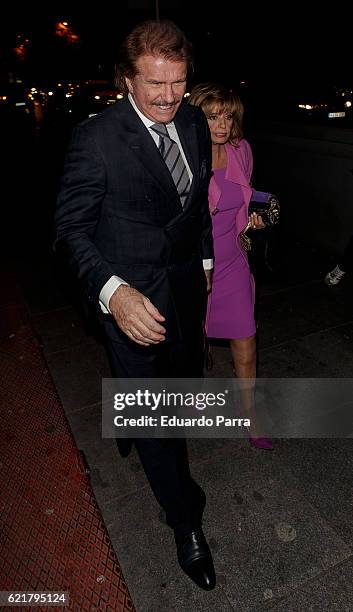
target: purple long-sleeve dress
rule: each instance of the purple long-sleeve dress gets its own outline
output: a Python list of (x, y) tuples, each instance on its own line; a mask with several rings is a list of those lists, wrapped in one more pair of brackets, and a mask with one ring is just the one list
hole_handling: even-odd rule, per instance
[[(230, 174), (226, 168), (214, 170), (213, 179), (218, 196), (217, 206), (212, 213), (215, 257), (212, 290), (209, 296), (206, 323), (206, 332), (208, 337), (215, 338), (240, 339), (254, 335), (256, 330), (254, 318), (254, 282), (250, 271), (246, 254), (242, 250), (239, 238), (239, 232), (246, 226), (249, 195), (243, 184), (234, 181), (234, 172), (231, 181), (225, 177)], [(242, 161), (242, 151), (234, 150), (228, 156), (228, 164), (233, 162), (233, 156), (238, 154), (238, 163)]]

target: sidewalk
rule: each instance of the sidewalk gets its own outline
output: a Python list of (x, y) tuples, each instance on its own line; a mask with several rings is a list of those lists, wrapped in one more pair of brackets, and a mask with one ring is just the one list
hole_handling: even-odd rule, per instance
[[(101, 378), (109, 375), (108, 363), (101, 345), (63, 291), (43, 257), (27, 268), (21, 263), (23, 285), (33, 324), (40, 336), (48, 365), (78, 447), (83, 451), (90, 468), (93, 490), (137, 612), (258, 611), (268, 609), (279, 611), (353, 610), (353, 587), (351, 577), (353, 568), (352, 467), (352, 440), (276, 440), (273, 453), (252, 449), (246, 440), (189, 440), (191, 471), (206, 491), (207, 503), (204, 528), (212, 548), (218, 580), (217, 588), (210, 593), (202, 592), (183, 575), (176, 561), (172, 534), (165, 525), (135, 452), (124, 460), (119, 457), (114, 440), (101, 440), (100, 411)], [(260, 377), (351, 377), (353, 372), (353, 303), (352, 278), (332, 290), (321, 281), (332, 262), (323, 260), (313, 251), (294, 244), (285, 255), (286, 276), (280, 282), (260, 285), (258, 299), (259, 373)], [(229, 350), (225, 346), (217, 345), (212, 347), (215, 363), (211, 376), (227, 377), (232, 375)]]
[[(0, 428), (1, 456), (0, 488), (1, 492), (0, 515), (1, 536), (0, 545), (0, 591), (35, 592), (59, 592), (66, 609), (78, 611), (88, 610), (134, 612), (134, 607), (92, 489), (84, 456), (77, 448), (49, 372), (38, 340), (21, 293), (12, 274), (1, 272), (0, 279), (4, 300), (0, 305), (1, 422)], [(12, 610), (12, 606), (4, 606), (5, 600), (0, 599), (1, 610)], [(23, 604), (21, 610), (34, 609)], [(56, 601), (53, 594), (46, 602)], [(29, 603), (26, 596), (19, 601)], [(54, 608), (46, 605), (41, 610)]]

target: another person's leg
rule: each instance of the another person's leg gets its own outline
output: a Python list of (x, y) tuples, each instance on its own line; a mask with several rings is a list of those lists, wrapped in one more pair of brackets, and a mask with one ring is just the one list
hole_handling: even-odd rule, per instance
[(239, 387), (241, 406), (244, 415), (248, 415), (252, 423), (252, 435), (250, 438), (250, 444), (255, 447), (267, 450), (273, 449), (273, 445), (269, 439), (260, 436), (257, 430), (256, 410), (255, 401), (256, 367), (256, 336), (240, 339), (231, 339), (230, 343), (235, 375), (239, 379)]
[(344, 277), (347, 272), (351, 272), (353, 269), (353, 235), (352, 235), (343, 253), (339, 259), (337, 264), (325, 277), (325, 283), (329, 286), (334, 286), (338, 284)]
[(238, 378), (256, 379), (256, 339), (254, 335), (250, 337), (241, 339), (231, 339), (230, 344), (235, 374)]
[(343, 254), (338, 263), (340, 269), (345, 272), (352, 272), (353, 268), (353, 235), (352, 235), (345, 249)]

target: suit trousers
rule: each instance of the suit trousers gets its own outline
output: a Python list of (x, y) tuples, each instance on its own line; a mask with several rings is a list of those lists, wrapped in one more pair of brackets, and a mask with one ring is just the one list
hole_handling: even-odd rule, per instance
[[(183, 536), (201, 525), (206, 496), (201, 488), (193, 479), (190, 472), (186, 440), (179, 438), (168, 439), (150, 438), (135, 438), (133, 441), (151, 488), (157, 500), (165, 512), (167, 524), (172, 528), (177, 536)], [(123, 378), (158, 378), (166, 377), (173, 378), (182, 377), (199, 378), (203, 376), (203, 338), (200, 330), (200, 337), (188, 345), (182, 342), (155, 345), (144, 347), (130, 341), (124, 342), (112, 340), (111, 333), (106, 336), (106, 346), (113, 376)]]

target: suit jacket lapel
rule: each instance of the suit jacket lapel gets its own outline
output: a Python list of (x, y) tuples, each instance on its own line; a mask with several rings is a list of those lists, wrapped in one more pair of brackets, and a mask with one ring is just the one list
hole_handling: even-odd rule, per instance
[(172, 177), (157, 148), (150, 134), (136, 113), (127, 99), (119, 103), (125, 105), (122, 108), (122, 123), (120, 123), (121, 137), (152, 176), (159, 186), (166, 194), (171, 207), (176, 213), (180, 212), (181, 206), (180, 199), (177, 193)]

